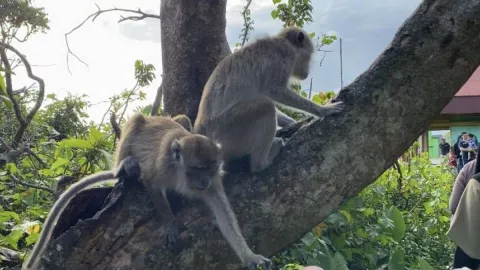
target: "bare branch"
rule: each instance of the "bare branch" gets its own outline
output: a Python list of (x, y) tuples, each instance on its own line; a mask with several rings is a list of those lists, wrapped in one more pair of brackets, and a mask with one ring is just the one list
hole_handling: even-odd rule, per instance
[[(25, 124), (25, 120), (22, 114), (20, 106), (18, 102), (14, 96), (13, 90), (12, 79), (12, 68), (6, 52), (5, 47), (0, 48), (0, 53), (1, 61), (4, 67), (5, 71), (5, 82), (6, 90), (7, 94), (13, 105), (14, 112), (17, 119), (20, 125), (24, 125)], [(7, 44), (2, 42), (0, 44), (1, 47), (1, 44)]]
[(112, 128), (117, 139), (120, 139), (121, 133), (121, 127), (120, 129), (119, 125), (116, 120), (116, 116), (114, 112), (112, 112), (110, 118), (110, 123), (112, 126)]
[(248, 0), (248, 1), (242, 12), (242, 15), (244, 20), (244, 24), (245, 30), (243, 34), (243, 38), (241, 44), (242, 48), (248, 39), (249, 32), (250, 28), (253, 23), (253, 21), (250, 21), (250, 17), (247, 17), (247, 11), (249, 10), (249, 6), (251, 5), (252, 0)]
[(158, 113), (162, 99), (163, 95), (163, 90), (162, 85), (164, 84), (160, 84), (160, 86), (158, 87), (156, 95), (152, 106), (152, 110), (151, 115), (154, 116), (158, 115)]
[(38, 189), (43, 190), (53, 194), (54, 192), (54, 190), (50, 188), (42, 186), (31, 184), (23, 182), (14, 175), (12, 174), (10, 174), (11, 177), (14, 181), (16, 183), (23, 186)]
[(127, 20), (136, 21), (142, 20), (148, 18), (160, 19), (160, 15), (146, 13), (139, 9), (135, 10), (131, 9), (113, 8), (103, 10), (96, 4), (98, 10), (94, 13), (91, 14), (86, 18), (78, 25), (72, 29), (72, 30), (65, 34), (65, 40), (68, 52), (67, 53), (67, 68), (70, 74), (72, 74), (69, 67), (69, 54), (73, 55), (76, 59), (82, 63), (88, 68), (88, 64), (79, 58), (76, 54), (71, 51), (68, 40), (68, 36), (81, 27), (90, 19), (93, 23), (97, 18), (97, 17), (104, 13), (113, 12), (121, 12), (137, 14), (138, 15), (134, 15), (126, 17), (120, 16), (118, 23), (123, 22)]
[[(17, 132), (14, 137), (13, 143), (12, 144), (12, 148), (15, 148), (20, 142), (29, 124), (40, 107), (43, 102), (44, 98), (45, 86), (43, 79), (33, 74), (30, 64), (24, 55), (22, 54), (15, 48), (9, 44), (0, 41), (0, 47), (5, 48), (13, 52), (20, 58), (24, 65), (28, 75), (28, 77), (36, 81), (39, 85), (39, 90), (38, 97), (33, 107), (24, 119), (22, 116), (23, 121), (20, 122), (20, 126)], [(4, 53), (5, 55), (5, 50), (0, 50), (2, 53), (2, 59)], [(10, 96), (13, 97), (13, 91)]]

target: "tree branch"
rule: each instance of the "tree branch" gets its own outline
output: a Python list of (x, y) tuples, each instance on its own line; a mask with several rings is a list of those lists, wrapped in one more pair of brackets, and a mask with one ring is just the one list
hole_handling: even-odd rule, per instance
[(74, 53), (72, 51), (69, 44), (68, 39), (68, 35), (69, 35), (84, 25), (90, 18), (93, 23), (101, 14), (111, 12), (123, 12), (137, 14), (135, 15), (125, 17), (121, 16), (117, 23), (120, 23), (129, 20), (133, 21), (137, 21), (142, 20), (148, 18), (160, 19), (160, 15), (146, 13), (139, 9), (136, 10), (130, 9), (114, 8), (102, 10), (96, 3), (97, 11), (91, 14), (78, 25), (72, 29), (72, 30), (65, 34), (65, 40), (68, 52), (67, 53), (67, 68), (71, 75), (72, 74), (69, 67), (69, 54), (73, 55), (76, 59), (82, 63), (87, 67), (89, 66)]
[[(19, 128), (16, 133), (13, 140), (12, 144), (12, 148), (16, 148), (20, 142), (28, 126), (36, 113), (42, 104), (44, 99), (45, 84), (43, 80), (39, 77), (33, 74), (30, 64), (24, 55), (22, 54), (15, 48), (9, 44), (0, 42), (0, 48), (7, 49), (13, 52), (20, 58), (24, 65), (29, 78), (36, 81), (39, 86), (39, 90), (38, 97), (33, 107), (24, 119), (22, 116), (23, 121), (19, 120), (20, 124)], [(11, 99), (14, 99), (12, 91), (9, 95)], [(0, 50), (2, 52), (2, 57), (3, 59), (4, 50)], [(17, 118), (19, 117), (17, 114)]]
[[(5, 81), (6, 91), (9, 98), (13, 105), (15, 115), (20, 125), (24, 125), (25, 124), (25, 120), (22, 114), (20, 106), (14, 95), (13, 91), (12, 78), (12, 73), (13, 71), (7, 56), (6, 51), (4, 47), (3, 46), (0, 50), (0, 54), (1, 60), (5, 69)], [(2, 42), (0, 45), (1, 47), (1, 44), (7, 44)]]
[(158, 113), (161, 103), (163, 94), (163, 90), (162, 85), (164, 84), (160, 84), (160, 86), (158, 87), (156, 95), (152, 106), (152, 110), (151, 115), (154, 116), (158, 115)]
[(110, 123), (114, 132), (116, 138), (119, 139), (120, 139), (121, 133), (121, 129), (117, 121), (116, 120), (116, 116), (114, 112), (111, 112), (110, 121)]
[[(354, 196), (380, 176), (426, 129), (480, 64), (480, 0), (461, 1), (439, 0), (424, 0), (398, 31), (392, 42), (370, 67), (352, 83), (341, 90), (337, 98), (346, 104), (346, 110), (340, 114), (302, 124), (290, 138), (273, 165), (262, 173), (228, 175), (224, 181), (227, 194), (246, 240), (255, 252), (268, 256), (275, 254), (295, 241), (322, 221), (343, 202)], [(164, 249), (165, 229), (161, 220), (157, 221), (153, 204), (147, 199), (147, 193), (139, 187), (123, 188), (118, 184), (105, 202), (105, 206), (90, 219), (84, 219), (50, 242), (44, 257), (42, 269), (150, 269), (154, 268), (183, 269), (240, 269), (237, 258), (212, 220), (211, 214), (199, 202), (181, 211), (178, 217), (188, 228), (181, 233), (184, 249), (180, 254), (173, 254)], [(168, 21), (181, 13), (187, 1), (163, 0), (162, 12), (173, 12), (163, 21)], [(181, 45), (177, 41), (167, 52), (178, 61)], [(210, 42), (215, 36), (208, 36), (203, 42)], [(205, 35), (199, 32), (194, 38)], [(164, 84), (169, 79), (165, 73)]]
[(54, 192), (54, 190), (50, 188), (42, 186), (31, 184), (23, 182), (14, 175), (12, 174), (10, 174), (10, 176), (14, 181), (16, 183), (22, 186), (32, 188), (43, 190), (53, 194)]

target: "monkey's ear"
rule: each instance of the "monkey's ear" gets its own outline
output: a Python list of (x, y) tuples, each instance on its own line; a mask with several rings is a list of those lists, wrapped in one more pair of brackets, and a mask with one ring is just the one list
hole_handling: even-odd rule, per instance
[(176, 138), (172, 143), (171, 147), (173, 158), (173, 159), (177, 161), (180, 160), (180, 155), (181, 147), (180, 143)]

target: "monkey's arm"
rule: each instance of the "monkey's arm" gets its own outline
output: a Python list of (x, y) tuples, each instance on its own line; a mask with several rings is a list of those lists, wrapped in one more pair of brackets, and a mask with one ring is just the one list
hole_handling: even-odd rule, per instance
[(244, 265), (248, 265), (249, 269), (257, 269), (257, 266), (261, 266), (265, 269), (269, 269), (270, 265), (270, 260), (258, 254), (253, 253), (246, 242), (239, 228), (237, 220), (235, 215), (231, 208), (231, 207), (222, 185), (213, 185), (204, 196), (204, 200), (215, 215), (220, 230)]
[(154, 204), (158, 215), (162, 219), (162, 223), (166, 225), (166, 232), (165, 236), (166, 244), (167, 249), (173, 252), (179, 252), (182, 248), (181, 243), (179, 239), (179, 225), (175, 215), (173, 213), (167, 198), (166, 191), (167, 190), (158, 192), (153, 188), (147, 186), (147, 192), (150, 198)]
[(297, 122), (292, 118), (291, 118), (287, 115), (281, 111), (277, 108), (276, 107), (277, 118), (277, 122), (278, 126), (283, 128), (284, 127), (288, 126), (291, 124), (292, 124)]
[(322, 117), (336, 113), (340, 112), (344, 106), (341, 101), (334, 103), (321, 106), (309, 100), (302, 97), (288, 88), (289, 87), (279, 87), (270, 93), (270, 98), (277, 102), (290, 107), (298, 109), (317, 116), (318, 117)]

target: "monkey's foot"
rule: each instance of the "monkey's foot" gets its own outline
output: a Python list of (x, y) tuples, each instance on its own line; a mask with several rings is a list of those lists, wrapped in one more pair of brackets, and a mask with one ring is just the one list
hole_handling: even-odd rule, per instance
[(179, 253), (183, 248), (182, 242), (180, 239), (180, 234), (179, 229), (175, 222), (171, 222), (167, 224), (166, 237), (166, 244), (167, 250), (168, 250), (173, 253)]
[(127, 156), (127, 157), (123, 159), (120, 163), (118, 167), (118, 170), (116, 174), (118, 178), (125, 179), (139, 179), (141, 175), (141, 171), (140, 166), (137, 159), (132, 156)]
[(256, 270), (258, 266), (261, 266), (263, 270), (270, 270), (271, 262), (270, 260), (266, 258), (261, 255), (256, 254), (252, 254), (244, 261), (247, 263), (248, 267), (249, 270)]

